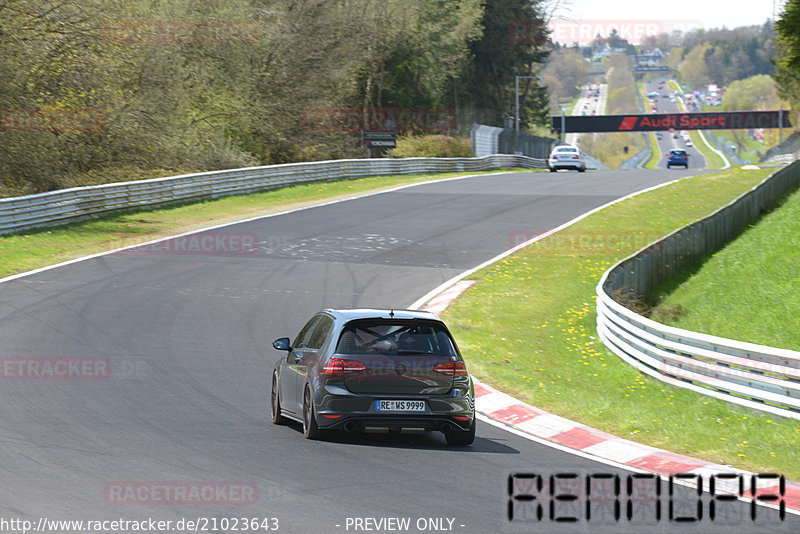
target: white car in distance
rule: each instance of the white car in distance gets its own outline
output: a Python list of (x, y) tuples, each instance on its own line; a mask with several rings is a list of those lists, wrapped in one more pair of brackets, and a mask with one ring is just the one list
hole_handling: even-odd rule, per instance
[(560, 169), (573, 169), (584, 173), (586, 169), (586, 163), (583, 155), (575, 145), (562, 144), (554, 147), (548, 160), (548, 167), (551, 172), (555, 172)]

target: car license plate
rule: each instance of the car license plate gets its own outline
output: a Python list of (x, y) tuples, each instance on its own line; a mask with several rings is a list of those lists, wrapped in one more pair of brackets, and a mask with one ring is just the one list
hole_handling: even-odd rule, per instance
[(419, 400), (378, 400), (376, 403), (376, 411), (401, 411), (422, 412), (426, 409), (425, 401)]

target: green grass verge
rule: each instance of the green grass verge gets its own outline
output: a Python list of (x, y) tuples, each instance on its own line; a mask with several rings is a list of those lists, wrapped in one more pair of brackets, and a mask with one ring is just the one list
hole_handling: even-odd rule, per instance
[(660, 317), (671, 317), (668, 323), (677, 327), (734, 339), (800, 351), (800, 329), (794, 327), (800, 314), (800, 301), (797, 297), (797, 289), (800, 285), (800, 242), (796, 239), (800, 231), (800, 190), (791, 195), (779, 209), (773, 211), (707, 260), (702, 266), (671, 288), (653, 311)]
[(596, 337), (595, 287), (604, 271), (648, 242), (712, 212), (762, 180), (770, 171), (732, 169), (721, 172), (692, 177), (615, 204), (472, 275), (478, 282), (453, 303), (443, 315), (457, 339), (472, 373), (487, 383), (546, 410), (638, 442), (758, 472), (779, 472), (800, 480), (800, 465), (797, 461), (797, 445), (800, 440), (800, 424), (661, 383), (642, 374), (609, 351)]
[[(122, 213), (62, 226), (24, 231), (20, 233), (0, 236), (0, 255), (3, 259), (0, 269), (0, 277), (7, 276), (88, 255), (176, 234), (314, 204), (324, 200), (340, 199), (408, 184), (437, 180), (453, 177), (505, 171), (499, 170), (478, 173), (472, 172), (384, 176), (300, 185), (245, 195), (232, 196), (208, 201), (180, 204), (163, 208)], [(520, 172), (541, 170), (513, 169)]]
[(722, 137), (724, 143), (731, 142), (737, 147), (737, 155), (744, 160), (749, 160), (753, 163), (758, 163), (761, 155), (765, 154), (766, 148), (762, 142), (753, 139), (748, 135), (746, 130), (717, 130), (709, 133), (709, 135)]
[[(644, 168), (653, 169), (659, 168), (657, 166), (662, 156), (658, 145), (656, 133), (654, 132), (648, 132), (650, 144), (650, 155), (648, 159), (644, 164)], [(644, 83), (637, 83), (637, 87), (645, 107), (644, 113), (648, 113), (648, 104), (649, 100)]]
[(706, 161), (706, 168), (711, 169), (721, 169), (725, 166), (725, 162), (721, 156), (709, 148), (705, 141), (701, 138), (702, 134), (696, 130), (689, 130), (689, 135), (695, 148), (703, 155)]
[(658, 169), (658, 164), (662, 158), (662, 154), (659, 146), (656, 134), (653, 132), (649, 132), (649, 136), (651, 151), (650, 156), (646, 163), (645, 163), (644, 167), (648, 169)]

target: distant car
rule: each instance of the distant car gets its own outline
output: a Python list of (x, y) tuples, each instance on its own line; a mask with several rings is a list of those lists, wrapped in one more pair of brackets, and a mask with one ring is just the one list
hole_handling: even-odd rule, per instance
[(659, 93), (655, 91), (650, 91), (652, 92), (647, 93), (647, 95), (649, 98), (653, 98), (658, 97)]
[(276, 339), (272, 347), (286, 353), (274, 366), (271, 384), (271, 419), (274, 424), (282, 424), (289, 420), (300, 422), (306, 439), (317, 439), (330, 429), (355, 431), (367, 428), (413, 428), (443, 432), (448, 445), (469, 445), (474, 441), (476, 424), (474, 383), (447, 326), (432, 312), (405, 310), (343, 310), (327, 309), (316, 314), (307, 322), (293, 342), (288, 338)]
[(669, 169), (674, 165), (683, 166), (688, 169), (688, 155), (686, 151), (682, 149), (671, 149), (667, 156), (667, 168)]
[(584, 173), (586, 169), (586, 163), (580, 150), (576, 147), (572, 145), (565, 144), (556, 146), (552, 151), (548, 160), (548, 166), (551, 172), (555, 172), (559, 169), (573, 169)]

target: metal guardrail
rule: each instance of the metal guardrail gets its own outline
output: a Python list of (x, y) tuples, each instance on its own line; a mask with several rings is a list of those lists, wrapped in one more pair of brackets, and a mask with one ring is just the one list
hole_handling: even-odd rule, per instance
[(798, 151), (793, 153), (773, 155), (768, 159), (764, 162), (771, 163), (785, 164), (790, 164), (796, 161), (800, 160), (800, 151)]
[(722, 247), (739, 234), (742, 229), (775, 205), (777, 201), (800, 184), (800, 161), (777, 171), (747, 192), (714, 213), (680, 229), (620, 262), (604, 273), (597, 287), (597, 326), (600, 337), (609, 349), (644, 373), (665, 382), (742, 405), (795, 419), (800, 419), (800, 352), (743, 342), (666, 326), (639, 315), (619, 303), (632, 295), (649, 295), (658, 285)]
[(73, 188), (26, 196), (0, 199), (0, 235), (27, 229), (66, 223), (124, 210), (155, 207), (171, 203), (197, 200), (248, 193), (310, 182), (334, 181), (380, 175), (408, 174), (446, 172), (470, 172), (512, 167), (533, 168), (547, 168), (546, 160), (506, 154), (496, 154), (480, 158), (418, 158), (396, 159), (358, 159), (286, 164), (218, 171), (128, 182)]

